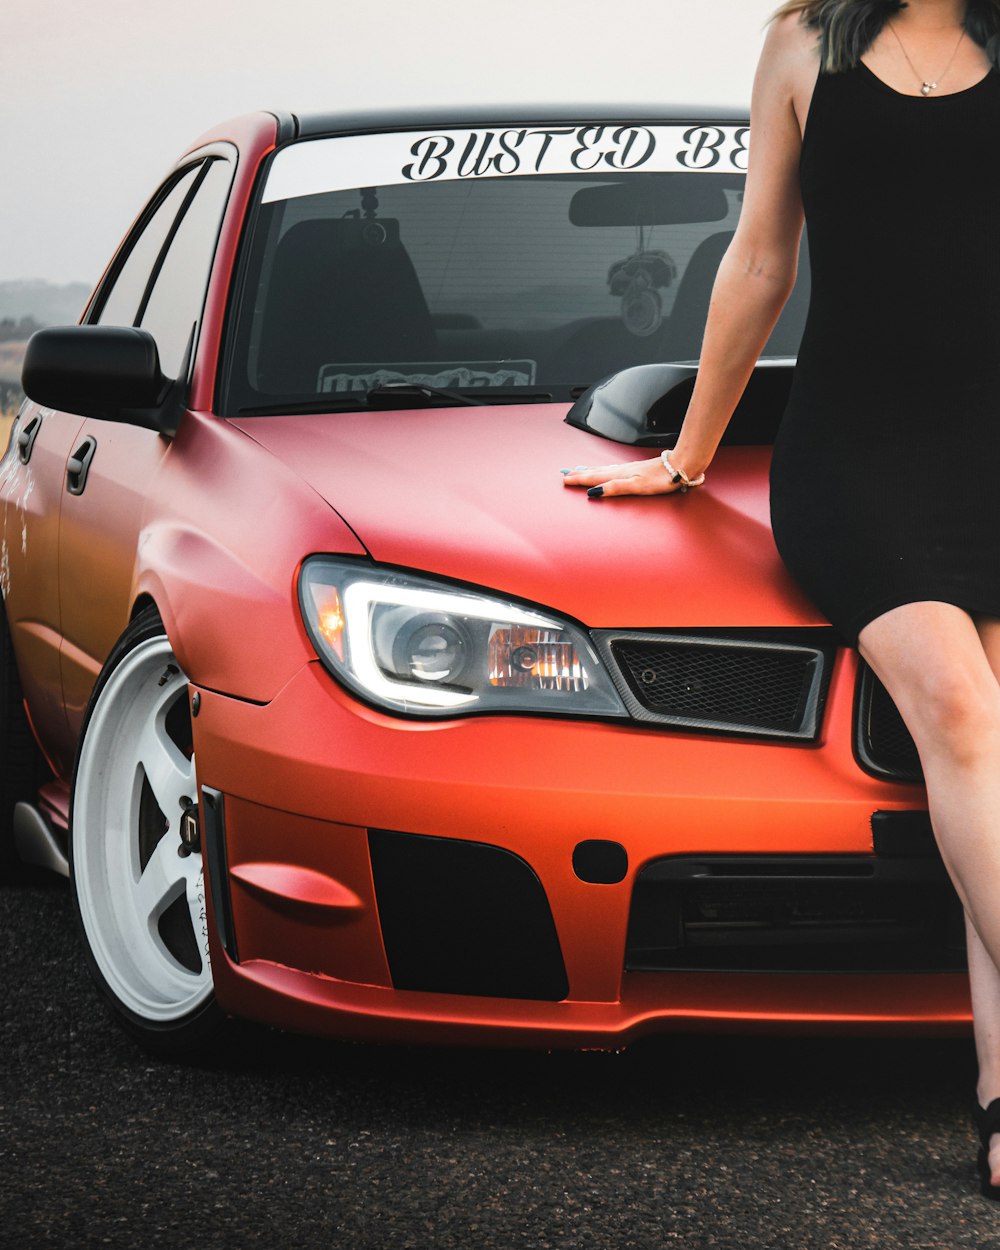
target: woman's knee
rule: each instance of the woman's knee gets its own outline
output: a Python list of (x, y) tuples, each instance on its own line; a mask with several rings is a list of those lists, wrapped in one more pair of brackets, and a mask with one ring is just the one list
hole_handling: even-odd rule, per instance
[(989, 755), (996, 759), (1000, 753), (1000, 688), (971, 615), (953, 605), (941, 602), (921, 602), (900, 606), (875, 619), (861, 633), (858, 645), (893, 697), (926, 765), (927, 753), (947, 753), (955, 764)]
[(946, 753), (960, 762), (973, 762), (986, 754), (996, 759), (1000, 749), (1000, 692), (995, 683), (987, 684), (959, 668), (943, 669), (925, 674), (909, 688), (896, 691), (896, 701), (922, 756), (928, 751)]

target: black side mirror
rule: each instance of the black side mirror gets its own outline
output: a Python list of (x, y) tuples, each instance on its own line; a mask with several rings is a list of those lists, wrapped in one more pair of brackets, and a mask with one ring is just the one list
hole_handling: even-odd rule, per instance
[(182, 407), (184, 383), (187, 373), (187, 357), (177, 381), (166, 378), (161, 371), (156, 343), (151, 334), (139, 328), (107, 326), (67, 326), (47, 328), (36, 332), (28, 341), (22, 369), (22, 386), (27, 397), (44, 406), (86, 416), (140, 426), (173, 437)]

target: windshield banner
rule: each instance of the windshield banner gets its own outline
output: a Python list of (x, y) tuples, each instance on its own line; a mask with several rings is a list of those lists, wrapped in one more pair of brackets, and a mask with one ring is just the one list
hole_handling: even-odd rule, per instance
[(687, 124), (676, 125), (598, 124), (571, 126), (498, 127), (428, 132), (398, 132), (303, 141), (278, 151), (272, 163), (263, 199), (269, 202), (334, 191), (408, 183), (542, 174), (617, 173), (632, 171), (746, 173), (750, 128), (744, 125)]

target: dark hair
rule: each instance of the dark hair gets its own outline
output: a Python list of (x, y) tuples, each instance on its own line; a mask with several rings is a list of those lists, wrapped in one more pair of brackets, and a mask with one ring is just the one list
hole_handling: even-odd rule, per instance
[[(886, 21), (906, 7), (906, 0), (786, 0), (773, 15), (774, 20), (786, 14), (798, 12), (806, 26), (819, 31), (821, 67), (824, 72), (836, 72), (854, 67), (881, 31)], [(964, 25), (969, 37), (983, 48), (992, 64), (1000, 69), (1000, 0), (967, 0)]]

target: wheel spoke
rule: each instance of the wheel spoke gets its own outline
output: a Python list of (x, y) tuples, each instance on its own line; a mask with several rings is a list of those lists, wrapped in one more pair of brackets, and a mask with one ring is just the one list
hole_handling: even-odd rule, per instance
[(160, 809), (172, 829), (176, 828), (182, 810), (181, 798), (195, 799), (194, 764), (179, 749), (169, 736), (162, 716), (155, 716), (143, 727), (138, 746), (138, 757)]
[(134, 898), (136, 909), (141, 919), (153, 926), (162, 911), (180, 894), (186, 892), (190, 869), (187, 864), (187, 858), (178, 855), (179, 838), (168, 832), (159, 842), (140, 877), (135, 889)]

